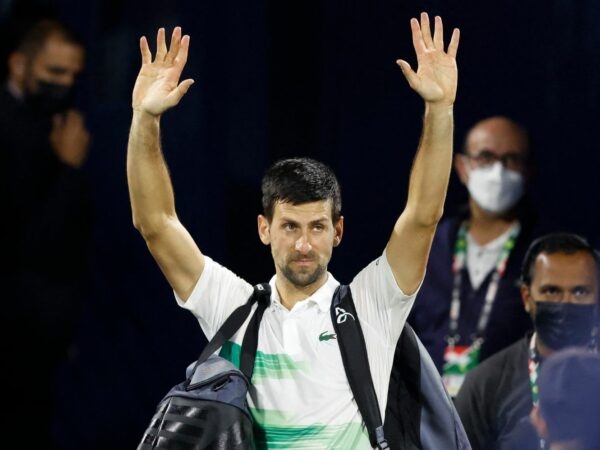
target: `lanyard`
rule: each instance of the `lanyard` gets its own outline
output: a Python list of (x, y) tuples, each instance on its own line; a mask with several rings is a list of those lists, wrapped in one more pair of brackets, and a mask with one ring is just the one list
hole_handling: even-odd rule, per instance
[[(538, 380), (540, 365), (540, 358), (536, 350), (535, 345), (536, 334), (534, 333), (531, 339), (529, 347), (528, 369), (531, 392), (533, 408), (539, 408), (539, 393)], [(545, 439), (539, 439), (539, 449), (545, 449)]]
[[(454, 275), (451, 304), (450, 309), (450, 317), (448, 342), (451, 347), (461, 338), (457, 333), (458, 329), (461, 303), (460, 296), (460, 292), (462, 281), (462, 270), (466, 265), (468, 221), (464, 221), (460, 226), (454, 250), (452, 267)], [(520, 226), (518, 222), (512, 226), (512, 229), (500, 252), (492, 278), (488, 286), (483, 307), (478, 320), (475, 336), (475, 341), (480, 344), (483, 340), (482, 337), (488, 323), (493, 304), (497, 294), (499, 281), (505, 272), (507, 261), (514, 246), (520, 230)]]
[(529, 349), (528, 369), (532, 398), (533, 407), (539, 407), (539, 398), (538, 377), (539, 373), (540, 359), (535, 348), (535, 333), (531, 339)]

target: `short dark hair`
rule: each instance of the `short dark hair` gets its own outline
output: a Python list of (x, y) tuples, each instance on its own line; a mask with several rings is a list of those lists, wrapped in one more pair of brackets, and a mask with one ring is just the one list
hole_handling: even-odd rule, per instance
[(263, 213), (268, 220), (272, 220), (274, 207), (277, 202), (289, 203), (296, 205), (317, 201), (330, 200), (332, 209), (332, 218), (335, 223), (341, 216), (341, 191), (339, 183), (335, 175), (329, 166), (312, 158), (291, 158), (279, 160), (268, 169), (262, 180), (262, 199)]
[(600, 258), (597, 251), (593, 248), (585, 238), (577, 234), (565, 232), (557, 232), (547, 234), (538, 238), (531, 243), (526, 253), (522, 264), (520, 281), (522, 285), (530, 286), (532, 281), (535, 262), (538, 255), (542, 253), (552, 254), (559, 253), (572, 254), (581, 251), (588, 253), (593, 257), (596, 267), (596, 276), (598, 280), (600, 265)]
[(24, 54), (29, 58), (35, 57), (43, 48), (50, 37), (57, 36), (63, 41), (83, 48), (83, 42), (75, 32), (67, 25), (55, 19), (45, 18), (33, 24), (23, 36), (18, 45), (16, 50)]

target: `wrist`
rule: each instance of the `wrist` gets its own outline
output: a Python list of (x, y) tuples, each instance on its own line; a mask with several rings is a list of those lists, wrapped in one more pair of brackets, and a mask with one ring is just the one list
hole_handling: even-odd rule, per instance
[(453, 115), (453, 109), (454, 103), (433, 102), (429, 102), (425, 101), (425, 114), (428, 115), (432, 114), (435, 115)]
[(139, 123), (144, 124), (158, 123), (160, 119), (161, 115), (159, 114), (153, 114), (147, 111), (140, 108), (132, 107), (133, 115), (133, 120)]

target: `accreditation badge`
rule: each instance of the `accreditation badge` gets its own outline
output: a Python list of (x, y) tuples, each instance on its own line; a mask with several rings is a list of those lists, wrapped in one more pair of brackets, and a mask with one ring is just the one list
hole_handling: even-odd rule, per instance
[(457, 395), (467, 373), (479, 363), (480, 349), (481, 345), (479, 341), (469, 346), (464, 346), (450, 345), (446, 347), (444, 354), (444, 364), (442, 374), (442, 379), (448, 393), (452, 398)]

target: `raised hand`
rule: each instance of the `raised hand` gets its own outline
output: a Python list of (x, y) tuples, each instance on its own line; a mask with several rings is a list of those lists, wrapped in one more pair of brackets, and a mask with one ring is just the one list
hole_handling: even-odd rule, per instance
[(154, 116), (158, 116), (178, 103), (193, 83), (193, 79), (187, 79), (179, 82), (180, 77), (187, 60), (190, 38), (187, 34), (182, 37), (180, 27), (175, 27), (172, 34), (170, 46), (167, 50), (165, 38), (165, 28), (160, 28), (157, 33), (157, 48), (154, 61), (145, 36), (141, 37), (140, 44), (142, 63), (133, 91), (132, 106), (134, 110), (144, 112)]
[(57, 114), (53, 116), (52, 128), (50, 136), (50, 143), (55, 154), (63, 163), (75, 168), (81, 167), (87, 157), (90, 138), (90, 134), (85, 126), (83, 115), (79, 112), (75, 110), (70, 110), (65, 114)]
[(412, 39), (417, 58), (418, 67), (416, 72), (412, 70), (410, 64), (404, 60), (399, 59), (397, 62), (412, 89), (416, 91), (426, 102), (444, 105), (452, 105), (455, 99), (457, 84), (457, 73), (456, 56), (458, 48), (460, 33), (458, 29), (454, 29), (446, 52), (444, 50), (443, 27), (442, 20), (439, 16), (435, 16), (434, 33), (432, 38), (428, 13), (421, 13), (420, 22), (415, 18), (411, 18)]

